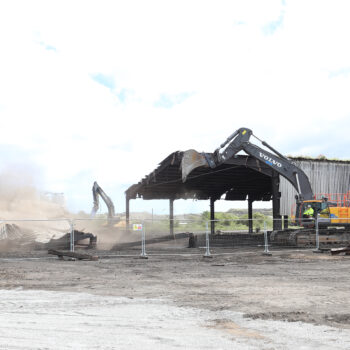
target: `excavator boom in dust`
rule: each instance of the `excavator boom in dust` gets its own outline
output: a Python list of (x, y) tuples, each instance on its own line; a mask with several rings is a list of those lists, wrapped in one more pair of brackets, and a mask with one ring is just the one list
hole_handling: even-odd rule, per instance
[(93, 206), (91, 214), (91, 217), (94, 217), (99, 209), (99, 196), (102, 198), (106, 205), (108, 210), (108, 219), (112, 219), (115, 218), (115, 208), (113, 203), (109, 196), (108, 196), (98, 184), (95, 180), (92, 190), (93, 194)]

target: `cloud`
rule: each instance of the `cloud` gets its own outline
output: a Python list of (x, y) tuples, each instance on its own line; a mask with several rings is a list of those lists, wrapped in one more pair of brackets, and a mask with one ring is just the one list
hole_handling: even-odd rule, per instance
[[(200, 151), (212, 151), (235, 130), (242, 126), (250, 127), (257, 135), (285, 154), (326, 155), (349, 159), (348, 137), (350, 109), (348, 102), (350, 49), (347, 44), (350, 25), (347, 16), (349, 4), (345, 1), (335, 1), (331, 4), (315, 1), (251, 1), (209, 1), (121, 1), (79, 2), (13, 1), (0, 4), (0, 47), (1, 51), (0, 82), (0, 97), (1, 145), (26, 150), (25, 154), (18, 153), (18, 158), (28, 159), (43, 168), (47, 190), (65, 191), (68, 202), (89, 210), (91, 205), (85, 203), (85, 193), (90, 193), (90, 182), (97, 180), (106, 191), (119, 198), (124, 189), (154, 169), (159, 162), (174, 150), (194, 148)], [(8, 162), (5, 150), (0, 159)]]
[(160, 98), (154, 103), (155, 108), (156, 107), (167, 108), (171, 108), (178, 104), (180, 104), (193, 95), (193, 93), (189, 93), (186, 92), (174, 95), (169, 95), (161, 94)]
[(330, 71), (328, 77), (329, 75), (329, 78), (346, 77), (350, 75), (350, 67), (345, 67), (334, 71)]
[(263, 32), (267, 35), (273, 35), (279, 28), (283, 26), (284, 19), (285, 13), (285, 8), (286, 4), (284, 0), (282, 0), (281, 3), (281, 9), (277, 19), (270, 22), (263, 27)]
[(115, 84), (113, 76), (103, 75), (105, 74), (99, 73), (98, 74), (94, 74), (92, 75), (92, 79), (111, 90), (112, 90), (115, 88)]

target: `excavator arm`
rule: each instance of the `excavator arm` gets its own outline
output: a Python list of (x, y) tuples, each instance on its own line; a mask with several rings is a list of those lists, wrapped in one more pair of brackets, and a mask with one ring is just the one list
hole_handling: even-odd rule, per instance
[[(254, 136), (252, 130), (245, 128), (240, 128), (235, 132), (211, 154), (209, 153), (204, 153), (200, 156), (196, 153), (196, 158), (197, 164), (208, 166), (211, 168), (215, 168), (222, 164), (242, 150), (251, 156), (264, 163), (288, 180), (298, 192), (298, 201), (313, 199), (313, 194), (311, 185), (307, 176), (302, 170), (292, 163), (289, 159), (285, 157), (265, 142), (258, 139), (265, 146), (270, 149), (273, 153), (259, 147), (249, 142), (251, 136)], [(193, 164), (182, 162), (183, 179), (186, 179), (190, 171), (194, 170)], [(194, 151), (190, 150), (188, 155), (185, 151), (184, 159), (194, 158)]]
[(108, 209), (108, 218), (111, 218), (110, 219), (115, 217), (115, 210), (114, 205), (112, 201), (109, 197), (95, 181), (93, 185), (92, 191), (93, 193), (93, 206), (92, 210), (91, 215), (93, 218), (95, 216), (99, 208), (99, 196), (102, 196), (101, 197), (105, 203)]

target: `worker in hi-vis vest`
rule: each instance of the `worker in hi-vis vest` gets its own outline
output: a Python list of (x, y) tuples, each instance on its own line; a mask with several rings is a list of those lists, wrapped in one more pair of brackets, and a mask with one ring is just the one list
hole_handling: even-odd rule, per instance
[(311, 205), (308, 205), (308, 206), (305, 211), (304, 210), (303, 217), (304, 217), (308, 218), (313, 217), (314, 213), (314, 210)]

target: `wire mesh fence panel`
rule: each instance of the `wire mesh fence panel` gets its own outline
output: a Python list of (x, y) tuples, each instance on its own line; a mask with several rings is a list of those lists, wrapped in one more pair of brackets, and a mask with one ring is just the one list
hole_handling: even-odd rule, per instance
[(318, 249), (330, 249), (334, 247), (345, 246), (350, 245), (350, 221), (346, 218), (324, 218), (320, 217), (305, 217), (299, 220), (291, 219), (273, 220), (272, 228), (268, 227), (268, 234), (269, 244), (271, 247), (282, 248), (295, 248), (299, 249), (303, 248)]
[(339, 247), (350, 246), (350, 218), (344, 216), (334, 216), (319, 215), (317, 218), (317, 232), (318, 234), (316, 239), (317, 249), (323, 249), (335, 247)]
[(44, 251), (47, 255), (47, 249), (53, 249), (57, 248), (66, 249), (70, 249), (70, 224), (68, 219), (47, 220), (45, 219), (41, 220), (37, 219), (33, 220), (27, 219), (18, 219), (16, 220), (4, 220), (0, 221), (0, 256), (28, 254), (37, 254)]
[(303, 218), (297, 221), (293, 218), (283, 217), (279, 219), (273, 219), (267, 216), (250, 220), (246, 218), (215, 220), (206, 220), (205, 216), (197, 220), (182, 219), (176, 218), (172, 220), (139, 219), (134, 218), (128, 222), (104, 217), (45, 220), (6, 220), (0, 221), (0, 256), (4, 257), (12, 255), (35, 254), (51, 249), (62, 250), (94, 249), (99, 251), (98, 255), (107, 254), (145, 256), (160, 253), (199, 254), (208, 255), (223, 248), (257, 248), (264, 252), (287, 248), (292, 249), (298, 249), (305, 248), (317, 250), (325, 250), (338, 247), (350, 247), (350, 218), (338, 217), (331, 217)]
[(127, 254), (138, 255), (141, 250), (141, 235), (142, 229), (136, 229), (144, 224), (142, 220), (130, 220), (127, 223), (125, 220), (113, 219), (101, 217), (90, 219), (74, 219), (74, 230), (75, 234), (85, 234), (85, 242), (79, 242), (79, 247), (82, 244), (89, 245), (91, 241), (90, 237), (93, 236), (92, 240), (95, 242), (91, 245), (101, 252), (106, 251), (117, 254)]
[(270, 227), (272, 224), (272, 219), (267, 219), (263, 217), (262, 218), (254, 219), (243, 218), (235, 219), (213, 220), (209, 221), (214, 224), (215, 229), (214, 230), (215, 234), (227, 234), (240, 233), (238, 232), (245, 233), (257, 233), (257, 234), (261, 232), (264, 226), (264, 222), (267, 222)]
[[(237, 247), (261, 247), (265, 250), (267, 245), (270, 248), (316, 248), (315, 219), (309, 219), (301, 225), (286, 217), (279, 219), (274, 219), (271, 217), (260, 217), (262, 218), (251, 219), (243, 218), (232, 220), (227, 219), (223, 220), (214, 220), (210, 221), (210, 248), (220, 247), (224, 248)], [(205, 240), (204, 236), (199, 238), (200, 244), (204, 244)]]
[(205, 220), (187, 220), (183, 219), (165, 220), (148, 220), (144, 220), (146, 239), (145, 243), (148, 254), (163, 253), (172, 253), (176, 252), (183, 253), (193, 253), (195, 252), (189, 248), (198, 248), (198, 245), (195, 240), (197, 236), (205, 233)]
[(271, 220), (271, 223), (267, 222), (267, 230), (268, 244), (270, 249), (276, 248), (280, 249), (285, 248), (315, 248), (315, 220), (311, 218), (305, 221), (305, 226), (300, 223), (301, 222), (297, 222), (287, 217), (283, 217), (285, 218)]
[[(263, 236), (264, 220), (256, 219), (241, 218), (239, 219), (209, 220), (210, 244), (211, 248), (221, 248), (244, 247), (242, 246), (251, 247), (257, 247), (262, 246), (264, 240)], [(200, 243), (204, 245), (205, 239), (204, 235), (199, 238)]]
[[(223, 220), (214, 220), (210, 221), (210, 244), (211, 248), (220, 247), (224, 248), (235, 247), (262, 247), (266, 250), (266, 246), (270, 249), (276, 248), (280, 249), (285, 248), (311, 248), (315, 249), (317, 245), (316, 222), (315, 218), (306, 218), (301, 221), (296, 222), (295, 220), (285, 217), (278, 219), (273, 219), (272, 217), (251, 219), (243, 218), (232, 220), (227, 219)], [(321, 247), (326, 243), (330, 243), (334, 238), (330, 229), (325, 230), (320, 228), (319, 233), (319, 242)], [(200, 244), (204, 245), (205, 239), (203, 235), (199, 239)], [(341, 237), (345, 238), (346, 234)]]

